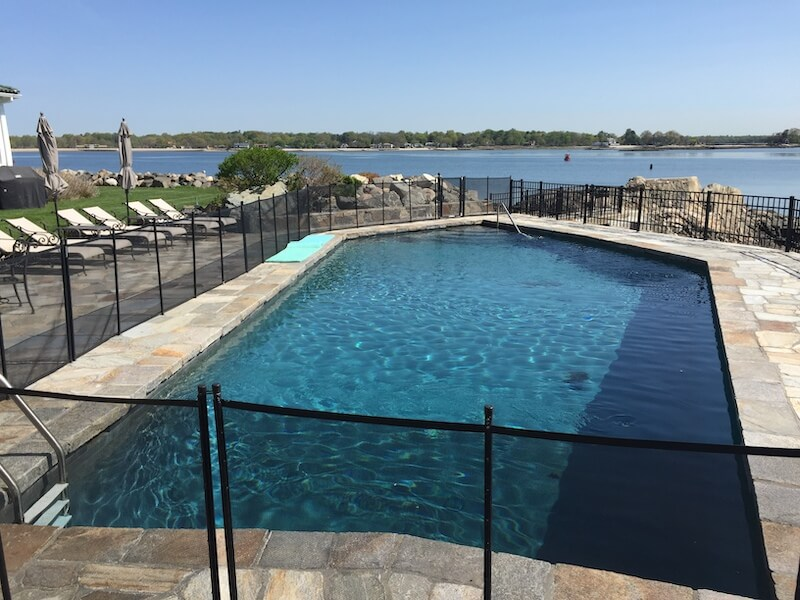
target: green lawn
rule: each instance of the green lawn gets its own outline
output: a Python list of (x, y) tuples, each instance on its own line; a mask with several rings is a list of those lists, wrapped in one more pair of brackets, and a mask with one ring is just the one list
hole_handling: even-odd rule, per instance
[[(150, 198), (162, 198), (179, 210), (187, 206), (206, 206), (221, 196), (220, 188), (196, 188), (189, 185), (175, 188), (133, 188), (128, 195), (130, 200), (145, 201)], [(91, 198), (70, 200), (59, 200), (57, 208), (80, 208), (88, 206), (100, 206), (122, 220), (126, 219), (125, 192), (117, 187), (97, 187), (97, 195)], [(18, 238), (18, 232), (9, 226), (3, 219), (9, 218), (26, 217), (50, 231), (55, 231), (56, 223), (54, 203), (51, 199), (43, 208), (3, 210), (0, 214), (0, 229)]]

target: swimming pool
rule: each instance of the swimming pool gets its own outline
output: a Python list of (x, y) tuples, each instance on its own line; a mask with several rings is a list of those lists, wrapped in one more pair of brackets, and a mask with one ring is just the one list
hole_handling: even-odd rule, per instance
[[(550, 238), (529, 238), (476, 228), (349, 242), (264, 317), (254, 320), (169, 384), (164, 393), (192, 398), (196, 384), (221, 381), (226, 398), (361, 413), (477, 422), (484, 404), (493, 404), (498, 424), (562, 431), (720, 442), (737, 441), (720, 361), (707, 281), (703, 274), (672, 264)], [(572, 562), (669, 580), (676, 561), (682, 564), (682, 584), (746, 593), (745, 581), (759, 580), (741, 465), (733, 458), (668, 455), (652, 451), (633, 453), (556, 443), (498, 439), (495, 548), (557, 562)], [(342, 425), (230, 413), (228, 435), (237, 526), (314, 530), (394, 531), (471, 544), (481, 543), (482, 450), (479, 442), (465, 434), (395, 431), (375, 426)], [(193, 447), (196, 442), (195, 413), (155, 410), (134, 415), (125, 431), (115, 431), (96, 442), (73, 473), (75, 524), (196, 527), (202, 525), (200, 476)]]

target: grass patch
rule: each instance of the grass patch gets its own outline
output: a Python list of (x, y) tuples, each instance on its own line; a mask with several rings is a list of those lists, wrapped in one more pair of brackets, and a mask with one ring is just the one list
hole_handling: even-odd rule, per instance
[[(179, 210), (187, 206), (196, 206), (205, 207), (210, 203), (218, 199), (221, 195), (220, 189), (215, 187), (207, 188), (196, 188), (189, 185), (175, 188), (135, 188), (130, 191), (129, 200), (145, 201), (150, 198), (162, 198)], [(117, 187), (97, 187), (97, 195), (90, 198), (59, 200), (58, 209), (71, 208), (78, 209), (89, 206), (100, 206), (120, 219), (126, 220), (125, 191)], [(0, 219), (10, 218), (25, 217), (51, 231), (56, 231), (56, 221), (54, 204), (51, 199), (44, 207), (32, 209), (13, 209), (0, 211)], [(0, 228), (16, 237), (19, 233), (2, 220), (0, 224)]]

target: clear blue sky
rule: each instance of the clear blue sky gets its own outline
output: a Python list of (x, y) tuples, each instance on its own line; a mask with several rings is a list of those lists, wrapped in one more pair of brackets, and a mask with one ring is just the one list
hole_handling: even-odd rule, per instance
[(307, 132), (473, 130), (492, 129), (608, 131), (676, 130), (684, 134), (769, 134), (800, 125), (800, 2), (793, 0), (587, 0), (403, 1), (369, 0), (195, 1), (13, 0), (3, 4), (1, 83), (21, 89), (22, 97), (5, 107), (11, 135), (33, 134), (39, 111), (45, 112), (57, 134), (115, 130), (124, 115), (134, 134), (248, 130)]

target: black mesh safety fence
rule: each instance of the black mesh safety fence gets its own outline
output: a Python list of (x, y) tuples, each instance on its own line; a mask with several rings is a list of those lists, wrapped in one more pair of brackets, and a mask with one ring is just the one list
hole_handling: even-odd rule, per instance
[[(244, 592), (248, 577), (237, 577), (237, 569), (328, 568), (326, 554), (362, 535), (367, 542), (382, 534), (400, 534), (482, 549), (484, 598), (510, 593), (515, 580), (493, 579), (499, 552), (560, 564), (568, 564), (747, 597), (772, 597), (782, 578), (797, 577), (792, 564), (773, 581), (767, 563), (765, 540), (774, 548), (784, 511), (768, 502), (756, 508), (756, 491), (763, 492), (768, 480), (795, 487), (800, 449), (597, 436), (495, 426), (493, 409), (487, 406), (483, 423), (463, 423), (353, 414), (227, 400), (216, 383), (211, 392), (199, 385), (196, 400), (104, 398), (5, 387), (4, 394), (21, 394), (38, 410), (69, 405), (71, 411), (107, 420), (111, 427), (69, 457), (70, 513), (75, 525), (128, 528), (111, 538), (126, 547), (124, 563), (146, 564), (154, 548), (180, 550), (180, 566), (226, 570), (232, 598)], [(338, 544), (330, 535), (350, 536)], [(217, 578), (211, 586), (226, 585), (224, 578)]]
[[(97, 232), (95, 239), (76, 243), (72, 239), (63, 258), (59, 248), (30, 250), (24, 278), (30, 294), (22, 293), (18, 301), (14, 288), (6, 286), (5, 302), (0, 305), (0, 361), (13, 382), (25, 386), (120, 333), (248, 271), (309, 233), (464, 216), (495, 215), (508, 211), (539, 217), (795, 251), (800, 248), (797, 199), (732, 194), (726, 189), (708, 189), (701, 192), (673, 189), (648, 189), (646, 185), (618, 187), (515, 180), (507, 177), (460, 177), (424, 176), (407, 179), (383, 177), (367, 182), (353, 178), (326, 186), (308, 186), (244, 204), (192, 213), (176, 222), (149, 223), (135, 230)], [(38, 318), (23, 318), (33, 306)]]
[(65, 287), (72, 277), (80, 281), (86, 281), (91, 270), (84, 270), (86, 266), (79, 256), (69, 258), (65, 249), (42, 249), (31, 247), (25, 249), (21, 264), (14, 265), (13, 277), (19, 281), (14, 285), (3, 285), (0, 299), (0, 364), (3, 372), (10, 381), (27, 383), (38, 379), (58, 369), (72, 360), (71, 335), (67, 328), (70, 318)]

